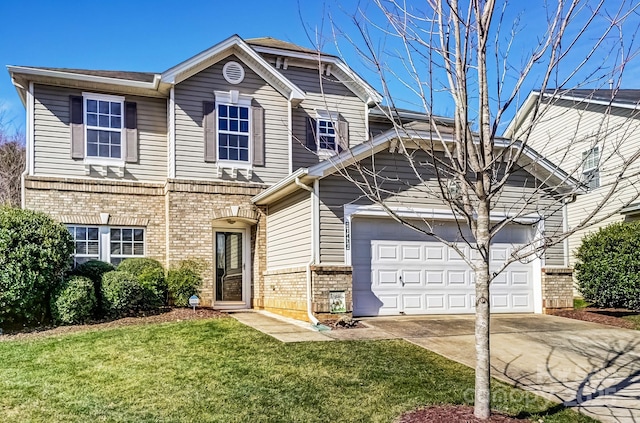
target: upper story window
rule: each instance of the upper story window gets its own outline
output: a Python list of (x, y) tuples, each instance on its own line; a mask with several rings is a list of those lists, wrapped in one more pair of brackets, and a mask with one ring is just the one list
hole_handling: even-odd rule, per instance
[(83, 159), (86, 165), (111, 166), (124, 167), (125, 162), (130, 163), (138, 162), (137, 102), (125, 101), (125, 97), (84, 92), (82, 96), (70, 95), (69, 117), (71, 149), (71, 158), (76, 159)]
[(244, 106), (225, 104), (218, 104), (218, 152), (220, 160), (227, 160), (234, 161), (249, 162), (249, 146), (250, 132), (249, 134), (250, 112), (248, 106)]
[(108, 96), (103, 96), (84, 94), (85, 107), (86, 137), (86, 156), (103, 158), (122, 159), (122, 140), (124, 99), (122, 97)]
[(349, 140), (348, 123), (340, 117), (339, 113), (321, 110), (316, 110), (315, 118), (308, 116), (307, 123), (306, 146), (309, 150), (317, 153), (320, 158), (326, 158), (335, 155), (348, 148)]
[(334, 127), (333, 121), (329, 120), (322, 119), (318, 119), (317, 122), (318, 130), (317, 128), (318, 138), (318, 148), (321, 150), (329, 150), (336, 151), (336, 133)]
[(600, 157), (599, 146), (595, 147), (582, 153), (582, 175), (584, 184), (591, 190), (600, 187), (600, 182), (599, 167)]

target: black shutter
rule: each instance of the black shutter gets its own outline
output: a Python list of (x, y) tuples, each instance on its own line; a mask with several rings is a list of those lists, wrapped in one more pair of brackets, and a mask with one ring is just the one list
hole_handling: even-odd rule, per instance
[(83, 112), (83, 96), (70, 96), (70, 107), (69, 105), (70, 113), (70, 147), (71, 157), (74, 159), (84, 159), (85, 151), (85, 134), (83, 120), (84, 117)]
[(215, 162), (217, 157), (216, 146), (216, 133), (217, 133), (215, 125), (215, 102), (209, 101), (203, 101), (203, 120), (204, 144), (204, 162)]
[(313, 152), (317, 152), (317, 147), (316, 120), (310, 117), (307, 117), (306, 132), (306, 147)]
[(138, 162), (138, 141), (137, 118), (137, 104), (134, 102), (124, 102), (124, 127), (125, 149), (126, 147), (125, 158), (126, 162)]
[(260, 166), (264, 166), (265, 160), (264, 124), (264, 108), (257, 106), (252, 106), (252, 132), (253, 154), (253, 165)]

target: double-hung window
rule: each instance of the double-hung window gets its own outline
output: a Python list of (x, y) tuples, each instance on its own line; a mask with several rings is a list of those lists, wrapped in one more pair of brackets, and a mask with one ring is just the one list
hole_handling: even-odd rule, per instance
[(123, 114), (124, 110), (124, 98), (122, 97), (83, 93), (84, 109), (84, 119), (86, 130), (86, 158), (112, 159), (123, 160), (123, 128), (124, 118)]
[(68, 225), (68, 229), (74, 241), (75, 246), (74, 253), (74, 267), (87, 261), (92, 260), (99, 260), (111, 263), (117, 265), (126, 258), (141, 257), (145, 257), (145, 228), (139, 228), (113, 227), (101, 226), (90, 226)]
[(228, 92), (215, 92), (217, 119), (216, 125), (217, 133), (217, 146), (218, 160), (221, 162), (230, 162), (236, 165), (250, 165), (252, 160), (251, 155), (251, 105), (252, 97), (238, 93), (238, 91), (232, 90)]
[(583, 166), (582, 175), (584, 184), (591, 190), (600, 187), (600, 183), (599, 166), (600, 156), (599, 147), (597, 146), (587, 151), (583, 152), (582, 158)]
[(218, 104), (218, 151), (220, 160), (224, 160), (245, 162), (249, 163), (249, 116), (250, 112), (248, 106), (244, 106), (225, 104)]

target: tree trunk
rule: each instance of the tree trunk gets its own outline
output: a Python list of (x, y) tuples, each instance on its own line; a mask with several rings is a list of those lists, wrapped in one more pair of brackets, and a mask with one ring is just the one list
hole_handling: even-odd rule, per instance
[(489, 285), (490, 281), (489, 268), (489, 248), (490, 243), (489, 230), (489, 207), (482, 201), (478, 209), (476, 241), (479, 251), (479, 258), (476, 263), (475, 273), (476, 297), (475, 330), (476, 367), (475, 376), (475, 393), (474, 412), (475, 416), (481, 419), (488, 419), (490, 415), (491, 404), (490, 385), (490, 316)]

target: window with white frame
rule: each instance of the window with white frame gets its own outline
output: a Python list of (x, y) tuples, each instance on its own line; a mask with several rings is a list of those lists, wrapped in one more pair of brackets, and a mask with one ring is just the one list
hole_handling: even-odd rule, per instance
[(594, 189), (600, 187), (599, 163), (600, 159), (599, 148), (597, 146), (587, 151), (583, 152), (583, 166), (582, 175), (584, 184), (590, 189)]
[(220, 160), (249, 162), (249, 107), (225, 104), (218, 104), (218, 151)]
[(83, 93), (86, 134), (86, 157), (114, 159), (122, 159), (122, 138), (124, 102), (124, 97), (91, 94), (89, 93)]
[(326, 150), (337, 151), (336, 134), (334, 126), (333, 121), (324, 119), (317, 119), (318, 148), (321, 150)]
[(216, 115), (217, 143), (218, 160), (222, 162), (233, 162), (233, 164), (249, 165), (252, 159), (250, 146), (251, 142), (251, 107), (252, 97), (247, 95), (240, 94), (237, 90), (231, 90), (229, 91), (215, 91), (216, 107), (217, 111)]
[(144, 229), (138, 228), (110, 228), (110, 262), (115, 265), (116, 265), (126, 258), (137, 257), (144, 257)]
[(132, 228), (83, 226), (69, 225), (68, 229), (72, 236), (75, 243), (74, 258), (74, 267), (87, 261), (92, 260), (99, 260), (111, 263), (117, 265), (126, 258), (141, 257), (145, 256), (145, 228)]
[(68, 226), (68, 229), (74, 241), (74, 245), (73, 268), (89, 260), (97, 260), (100, 258), (99, 239), (99, 227), (72, 226)]

